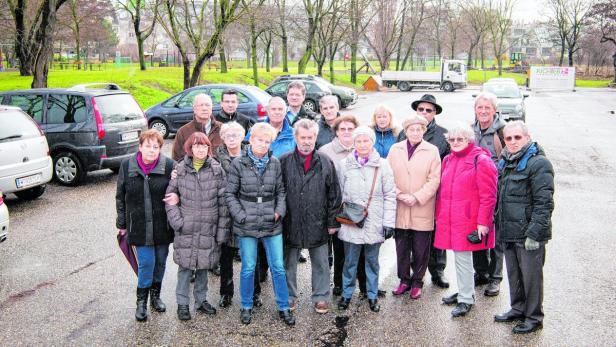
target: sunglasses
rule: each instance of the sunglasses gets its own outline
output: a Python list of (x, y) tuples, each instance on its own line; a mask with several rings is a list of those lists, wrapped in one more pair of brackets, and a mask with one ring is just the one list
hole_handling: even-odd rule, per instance
[(417, 111), (420, 112), (422, 112), (431, 113), (435, 111), (434, 109), (419, 107), (417, 107)]
[(512, 142), (510, 141), (514, 140), (518, 141), (524, 138), (523, 137), (522, 135), (516, 135), (514, 136), (507, 136), (504, 138), (506, 142)]
[(467, 139), (462, 137), (457, 137), (455, 138), (447, 138), (447, 141), (450, 143), (454, 143), (458, 142), (459, 143), (463, 143), (467, 141)]

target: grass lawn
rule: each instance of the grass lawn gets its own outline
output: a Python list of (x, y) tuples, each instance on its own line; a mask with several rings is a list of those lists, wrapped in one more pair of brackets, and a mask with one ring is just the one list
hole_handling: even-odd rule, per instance
[[(141, 72), (137, 64), (133, 64), (117, 67), (112, 64), (105, 64), (101, 71), (67, 70), (54, 69), (50, 71), (48, 83), (49, 87), (65, 88), (81, 83), (104, 82), (110, 82), (118, 84), (122, 88), (129, 90), (143, 109), (147, 108), (182, 90), (183, 86), (182, 78), (183, 72), (182, 67), (155, 67)], [(252, 75), (252, 69), (245, 68), (245, 62), (234, 61), (229, 64), (233, 67), (225, 74), (220, 74), (213, 66), (210, 71), (207, 66), (203, 69), (201, 77), (201, 84), (214, 83), (226, 83), (253, 84)], [(28, 89), (33, 77), (21, 77), (18, 72), (1, 72), (0, 77), (0, 91), (23, 89)], [(369, 76), (368, 74), (358, 74), (358, 84), (353, 85), (350, 81), (350, 73), (346, 72), (350, 67), (350, 63), (340, 61), (335, 63), (335, 83), (339, 84), (359, 88)], [(477, 85), (498, 75), (497, 71), (488, 70), (484, 71), (470, 70), (468, 74), (468, 83)], [(259, 87), (264, 88), (276, 77), (283, 74), (282, 69), (278, 67), (266, 72), (264, 68), (259, 69)], [(576, 85), (580, 87), (605, 87), (609, 84), (610, 80), (577, 80)], [(526, 75), (505, 72), (502, 77), (512, 77), (521, 85), (525, 84)], [(297, 62), (289, 62), (290, 73), (295, 73), (297, 69)], [(317, 70), (311, 62), (307, 69), (307, 73), (315, 74)], [(328, 79), (328, 65), (324, 70), (324, 77)], [(378, 69), (377, 62), (371, 62), (374, 67)]]

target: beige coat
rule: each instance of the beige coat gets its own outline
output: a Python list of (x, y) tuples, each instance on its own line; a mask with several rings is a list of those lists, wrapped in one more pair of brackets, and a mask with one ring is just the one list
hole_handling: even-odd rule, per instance
[(417, 203), (411, 207), (398, 200), (396, 215), (396, 228), (403, 229), (410, 229), (418, 231), (434, 231), (435, 205), (435, 198), (440, 182), (440, 175), (441, 163), (438, 148), (426, 141), (421, 141), (410, 160), (408, 161), (407, 140), (394, 144), (391, 148), (387, 158), (394, 174), (395, 184), (399, 193), (411, 194), (417, 199)]

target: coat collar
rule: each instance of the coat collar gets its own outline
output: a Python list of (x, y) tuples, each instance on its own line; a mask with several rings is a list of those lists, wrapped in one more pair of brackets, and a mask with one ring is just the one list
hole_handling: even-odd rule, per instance
[(337, 154), (345, 153), (349, 153), (354, 148), (349, 149), (345, 148), (337, 137), (335, 137), (332, 141), (332, 147), (333, 151)]
[[(365, 166), (378, 167), (380, 166), (380, 162), (381, 158), (379, 153), (374, 148), (371, 154), (370, 153), (369, 159)], [(353, 150), (345, 159), (345, 164), (348, 168), (352, 169), (353, 168), (361, 168), (360, 164), (359, 164), (355, 158)]]
[[(140, 168), (137, 161), (137, 153), (136, 155), (131, 156), (128, 162), (128, 174), (139, 174), (145, 176), (144, 172)], [(159, 157), (158, 163), (150, 173), (151, 174), (156, 174), (163, 175), (165, 174), (166, 158), (162, 153)]]

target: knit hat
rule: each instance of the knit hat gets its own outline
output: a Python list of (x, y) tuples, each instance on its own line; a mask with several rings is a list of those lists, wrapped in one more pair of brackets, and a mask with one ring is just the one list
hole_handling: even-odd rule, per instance
[(353, 137), (353, 141), (355, 141), (357, 137), (361, 135), (365, 135), (369, 137), (372, 141), (374, 144), (376, 141), (376, 137), (374, 129), (371, 128), (367, 126), (359, 126), (354, 130), (352, 135)]
[(409, 118), (405, 119), (403, 122), (403, 126), (404, 132), (411, 125), (415, 124), (419, 124), (423, 126), (424, 128), (427, 127), (428, 122), (427, 121), (424, 117), (418, 115), (414, 115)]

